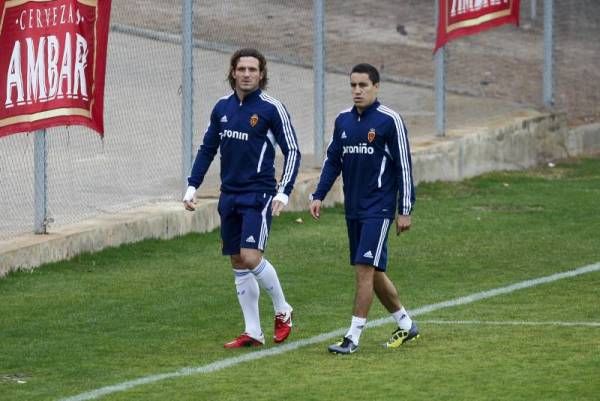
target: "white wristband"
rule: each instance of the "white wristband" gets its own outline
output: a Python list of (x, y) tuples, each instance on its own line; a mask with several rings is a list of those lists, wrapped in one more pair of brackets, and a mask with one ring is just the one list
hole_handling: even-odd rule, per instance
[(273, 201), (280, 201), (285, 206), (287, 206), (289, 199), (288, 195), (287, 195), (284, 193), (277, 193), (277, 194), (273, 199)]
[(188, 186), (187, 190), (183, 198), (183, 201), (186, 202), (192, 201), (196, 192), (196, 188), (192, 186)]

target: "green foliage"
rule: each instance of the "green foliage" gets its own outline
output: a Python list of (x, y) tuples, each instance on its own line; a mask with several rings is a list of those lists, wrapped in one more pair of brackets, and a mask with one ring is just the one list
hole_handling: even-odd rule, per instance
[[(332, 340), (213, 372), (166, 380), (105, 396), (103, 400), (177, 401), (198, 400), (512, 400), (594, 400), (598, 394), (600, 327), (580, 326), (530, 325), (526, 322), (600, 322), (598, 303), (600, 273), (596, 272), (417, 317), (424, 335), (416, 343), (392, 352), (380, 347), (394, 328), (391, 324), (365, 330), (358, 353), (345, 357), (327, 354), (326, 347)], [(163, 241), (153, 240), (108, 250), (41, 267), (31, 273), (15, 273), (0, 281), (0, 400), (15, 401), (54, 400), (141, 377), (201, 366), (257, 350), (226, 351), (221, 345), (244, 329), (228, 260), (221, 256), (218, 232)], [(600, 197), (600, 159), (585, 159), (523, 172), (495, 173), (457, 183), (420, 184), (412, 230), (398, 237), (390, 233), (388, 271), (408, 309), (600, 262), (600, 220), (597, 208)], [(274, 220), (266, 257), (276, 266), (287, 296), (296, 311), (291, 342), (348, 327), (354, 290), (353, 270), (348, 263), (346, 231), (342, 208), (324, 209), (320, 222), (313, 222), (307, 213), (287, 213)], [(260, 300), (265, 337), (272, 336), (272, 305), (264, 292)], [(379, 304), (374, 303), (369, 320), (388, 315)], [(440, 324), (433, 320), (482, 322), (467, 324)], [(278, 347), (268, 340), (266, 348)], [(506, 325), (484, 324), (507, 321)]]

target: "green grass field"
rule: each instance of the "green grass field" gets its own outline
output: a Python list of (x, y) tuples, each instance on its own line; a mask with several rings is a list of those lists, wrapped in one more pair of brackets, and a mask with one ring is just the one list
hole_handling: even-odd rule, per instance
[[(325, 209), (320, 222), (313, 222), (307, 213), (287, 213), (274, 221), (266, 257), (276, 266), (286, 294), (295, 311), (294, 332), (283, 346), (268, 341), (265, 347), (246, 350), (224, 350), (223, 343), (242, 332), (242, 319), (227, 259), (221, 256), (219, 234), (190, 235), (167, 241), (152, 240), (77, 257), (70, 261), (44, 266), (31, 273), (15, 273), (0, 281), (0, 401), (85, 400), (87, 396), (73, 397), (91, 391), (98, 399), (114, 401), (271, 400), (404, 400), (597, 400), (600, 388), (600, 270), (467, 303), (416, 315), (422, 334), (418, 341), (398, 350), (387, 350), (381, 346), (395, 326), (387, 321), (364, 331), (358, 353), (348, 356), (331, 355), (325, 350), (349, 325), (354, 284), (353, 270), (349, 267), (343, 209)], [(600, 263), (600, 159), (584, 159), (522, 172), (496, 173), (457, 183), (419, 184), (412, 230), (400, 236), (389, 235), (389, 273), (409, 310), (585, 266)], [(272, 335), (272, 307), (265, 293), (261, 296), (261, 312), (266, 338)], [(369, 317), (372, 322), (388, 315), (376, 301)], [(123, 383), (138, 379), (150, 381), (127, 389)], [(161, 379), (157, 375), (181, 371), (181, 376)], [(93, 391), (115, 385), (108, 395)]]

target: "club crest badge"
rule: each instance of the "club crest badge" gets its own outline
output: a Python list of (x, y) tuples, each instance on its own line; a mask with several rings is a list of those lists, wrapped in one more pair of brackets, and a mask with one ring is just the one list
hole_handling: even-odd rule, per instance
[(257, 114), (253, 114), (250, 118), (250, 125), (253, 127), (255, 127), (257, 124), (259, 120), (259, 118)]
[(368, 133), (367, 138), (369, 143), (371, 143), (375, 140), (376, 134), (375, 129), (373, 128), (371, 128)]

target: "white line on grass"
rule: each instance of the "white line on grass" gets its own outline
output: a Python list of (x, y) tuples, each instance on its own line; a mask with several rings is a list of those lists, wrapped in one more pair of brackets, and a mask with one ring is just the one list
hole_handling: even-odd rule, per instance
[[(60, 401), (85, 401), (99, 398), (112, 393), (122, 392), (135, 387), (168, 379), (215, 372), (244, 362), (257, 360), (270, 356), (282, 354), (305, 346), (319, 343), (344, 335), (347, 329), (339, 329), (306, 339), (286, 343), (286, 344), (214, 362), (207, 365), (183, 368), (174, 372), (148, 376), (93, 390), (70, 397), (61, 399)], [(518, 290), (524, 289), (559, 280), (593, 272), (600, 270), (600, 262), (576, 269), (520, 282), (507, 286), (480, 292), (446, 301), (424, 306), (410, 311), (411, 316), (416, 316), (442, 309), (466, 304), (497, 296), (511, 293)], [(371, 321), (366, 325), (370, 327), (376, 327), (393, 321), (392, 316)]]
[(574, 322), (552, 321), (541, 322), (533, 321), (492, 321), (470, 320), (419, 320), (419, 324), (430, 324), (453, 325), (500, 325), (504, 326), (508, 325), (521, 326), (553, 326), (576, 327), (576, 326), (583, 327), (600, 327), (600, 322)]

